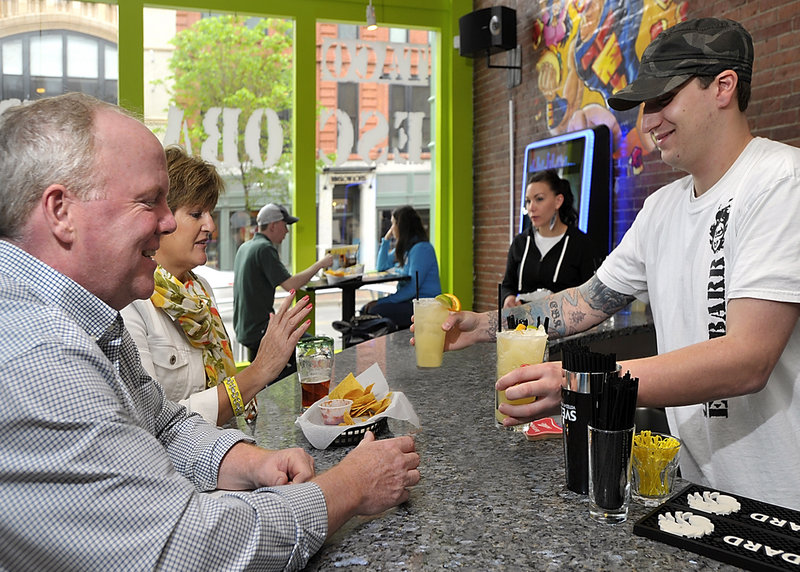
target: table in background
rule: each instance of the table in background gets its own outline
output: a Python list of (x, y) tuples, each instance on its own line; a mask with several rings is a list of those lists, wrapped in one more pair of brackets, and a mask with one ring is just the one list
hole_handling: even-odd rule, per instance
[[(307, 570), (333, 570), (354, 565), (360, 570), (439, 570), (447, 567), (479, 570), (735, 570), (731, 566), (633, 534), (633, 523), (649, 510), (632, 502), (629, 521), (618, 525), (602, 525), (589, 518), (588, 498), (568, 491), (564, 483), (562, 440), (528, 442), (523, 435), (494, 427), (495, 344), (480, 344), (465, 350), (445, 353), (442, 368), (421, 370), (416, 367), (409, 331), (401, 331), (351, 347), (336, 355), (333, 380), (338, 383), (349, 371), (358, 374), (377, 361), (392, 389), (405, 392), (420, 418), (423, 427), (416, 432), (416, 447), (421, 456), (421, 483), (413, 488), (408, 503), (372, 518), (353, 518), (332, 537), (310, 561)], [(260, 445), (272, 448), (303, 447), (314, 457), (318, 472), (328, 469), (345, 455), (350, 448), (313, 449), (293, 422), (300, 411), (299, 383), (293, 375), (259, 393), (260, 412), (254, 434)], [(389, 431), (399, 435), (413, 429), (409, 424), (390, 420)]]
[(355, 314), (355, 303), (356, 291), (362, 287), (374, 284), (405, 281), (411, 279), (407, 276), (387, 273), (382, 273), (366, 274), (342, 281), (334, 284), (330, 284), (325, 280), (314, 280), (308, 283), (302, 290), (313, 293), (326, 289), (340, 289), (342, 293), (342, 321), (348, 322)]

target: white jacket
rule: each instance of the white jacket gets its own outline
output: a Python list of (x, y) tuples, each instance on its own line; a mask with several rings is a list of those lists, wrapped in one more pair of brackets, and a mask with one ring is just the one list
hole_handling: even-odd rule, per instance
[[(163, 386), (167, 399), (178, 402), (216, 426), (218, 414), (218, 391), (216, 387), (205, 389), (205, 375), (201, 349), (192, 347), (179, 325), (162, 310), (155, 307), (150, 300), (135, 300), (121, 311), (125, 325), (139, 349), (142, 364), (146, 371)], [(216, 304), (211, 288), (205, 280), (198, 277), (211, 297), (212, 303)]]

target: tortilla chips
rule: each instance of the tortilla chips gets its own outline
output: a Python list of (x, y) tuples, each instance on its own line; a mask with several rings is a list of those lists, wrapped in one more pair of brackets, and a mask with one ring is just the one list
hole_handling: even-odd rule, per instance
[(372, 390), (374, 384), (371, 384), (365, 388), (358, 382), (353, 374), (349, 373), (336, 387), (329, 395), (329, 399), (349, 399), (353, 401), (349, 414), (345, 414), (343, 425), (354, 425), (358, 422), (362, 422), (377, 414), (382, 412), (390, 405), (392, 392), (389, 392), (385, 398), (377, 400)]

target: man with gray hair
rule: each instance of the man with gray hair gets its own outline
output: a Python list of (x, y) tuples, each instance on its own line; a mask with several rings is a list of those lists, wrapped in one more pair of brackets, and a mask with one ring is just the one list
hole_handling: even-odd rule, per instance
[[(751, 135), (745, 111), (749, 102), (754, 50), (751, 36), (739, 23), (724, 19), (706, 18), (684, 22), (662, 32), (643, 52), (638, 78), (607, 99), (614, 110), (642, 106), (642, 131), (650, 134), (665, 163), (689, 174), (650, 195), (624, 238), (587, 283), (506, 312), (520, 317), (549, 316), (551, 337), (586, 331), (636, 299), (650, 301), (660, 355), (622, 363), (622, 369), (639, 378), (639, 406), (666, 407), (670, 430), (684, 442), (680, 464), (683, 477), (696, 483), (800, 510), (800, 487), (796, 486), (800, 462), (800, 254), (800, 236), (794, 222), (800, 207), (800, 149)], [(531, 405), (501, 405), (501, 411), (518, 423), (552, 414), (559, 407), (562, 372), (559, 362), (521, 368), (498, 380), (496, 389), (507, 389), (507, 398), (541, 397)], [(477, 314), (465, 312), (452, 315), (445, 323), (447, 349), (457, 349), (478, 341), (494, 339), (498, 313)]]
[[(0, 323), (0, 368), (5, 378), (0, 385), (0, 569), (76, 570), (165, 569), (187, 570), (300, 569), (334, 531), (355, 514), (375, 514), (406, 500), (419, 479), (418, 460), (412, 437), (376, 441), (371, 433), (337, 465), (323, 474), (315, 475), (312, 458), (300, 449), (265, 451), (240, 431), (219, 429), (164, 397), (163, 389), (144, 370), (118, 311), (137, 298), (148, 298), (154, 289), (155, 254), (162, 236), (177, 226), (167, 204), (168, 180), (164, 150), (150, 131), (120, 109), (82, 94), (68, 94), (9, 109), (0, 116)], [(300, 309), (281, 315), (293, 329), (306, 316)], [(207, 494), (214, 489), (237, 491), (217, 496)]]

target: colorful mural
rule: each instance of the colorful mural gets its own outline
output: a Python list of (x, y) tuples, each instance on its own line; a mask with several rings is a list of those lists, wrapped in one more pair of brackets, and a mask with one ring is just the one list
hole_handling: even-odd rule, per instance
[(640, 109), (636, 108), (625, 112), (617, 112), (607, 108), (606, 98), (632, 81), (638, 73), (639, 59), (644, 49), (662, 30), (686, 19), (688, 3), (669, 0), (548, 0), (542, 17), (534, 23), (532, 45), (536, 55), (539, 88), (546, 98), (546, 107), (538, 114), (537, 119), (544, 118), (551, 133), (555, 135), (603, 124), (610, 128), (614, 141), (614, 158), (626, 160), (635, 175), (641, 172), (643, 155), (655, 150), (650, 137), (642, 137)]

